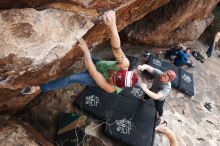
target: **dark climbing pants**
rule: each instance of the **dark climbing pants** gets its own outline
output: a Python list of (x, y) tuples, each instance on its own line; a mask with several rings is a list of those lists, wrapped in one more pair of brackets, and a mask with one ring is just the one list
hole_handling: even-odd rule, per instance
[(165, 99), (161, 101), (159, 100), (154, 100), (155, 106), (157, 111), (160, 117), (161, 116), (163, 115), (163, 108), (165, 101)]
[(213, 48), (214, 47), (210, 46), (207, 51), (206, 53), (208, 57), (211, 57), (213, 49)]
[[(163, 114), (163, 107), (165, 102), (165, 98), (164, 100), (154, 100), (156, 110), (159, 116), (162, 116)], [(145, 93), (145, 97), (143, 98), (148, 99), (152, 99), (147, 95)], [(150, 90), (151, 90), (151, 89), (150, 88)]]

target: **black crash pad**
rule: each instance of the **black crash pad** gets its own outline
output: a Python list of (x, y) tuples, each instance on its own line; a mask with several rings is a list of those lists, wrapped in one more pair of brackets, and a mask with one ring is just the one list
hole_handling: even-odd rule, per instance
[(159, 58), (153, 55), (150, 55), (149, 60), (148, 58), (147, 64), (162, 71), (164, 70), (163, 61)]
[(120, 99), (117, 106), (112, 111), (112, 116), (107, 119), (106, 123), (105, 132), (107, 134), (115, 139), (120, 140), (120, 141), (129, 145), (136, 146), (152, 146), (153, 144), (154, 136), (156, 121), (156, 111), (154, 103), (155, 102), (151, 99), (144, 101), (140, 100), (137, 98), (130, 98), (122, 96)]
[(98, 87), (96, 86), (88, 86), (83, 92), (77, 99), (75, 102), (76, 105), (79, 109), (84, 111), (88, 113), (101, 120), (105, 120), (106, 118), (110, 113), (110, 112), (117, 102), (117, 101), (121, 95), (117, 94), (114, 93), (110, 94), (104, 91)]
[[(164, 67), (163, 66), (163, 61), (159, 58), (154, 55), (151, 54), (148, 59), (147, 62), (147, 64), (153, 67), (162, 71), (163, 71)], [(148, 79), (153, 79), (154, 77), (152, 74), (147, 71), (144, 71), (144, 73)]]
[(180, 69), (179, 72), (179, 85), (178, 89), (184, 93), (189, 96), (193, 96), (194, 94), (194, 84), (193, 75), (190, 73), (182, 69)]
[(136, 98), (143, 99), (144, 98), (144, 94), (145, 94), (143, 90), (138, 86), (134, 86), (132, 87), (124, 88), (122, 92), (120, 94), (124, 96), (132, 98)]
[(179, 68), (172, 64), (168, 62), (164, 61), (163, 62), (164, 69), (162, 71), (164, 72), (170, 69), (174, 71), (176, 74), (176, 78), (172, 81), (171, 82), (172, 87), (178, 88), (179, 84), (179, 75), (178, 77), (179, 73)]

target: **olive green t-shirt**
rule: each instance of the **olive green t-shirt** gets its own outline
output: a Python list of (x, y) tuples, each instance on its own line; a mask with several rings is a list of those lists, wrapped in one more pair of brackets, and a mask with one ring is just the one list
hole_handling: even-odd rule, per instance
[[(118, 71), (120, 70), (116, 65), (117, 61), (109, 61), (101, 60), (103, 61), (98, 61), (95, 65), (97, 70), (103, 75), (106, 80), (108, 80), (109, 76), (109, 72), (110, 68), (112, 70)], [(117, 94), (122, 91), (122, 88), (115, 86), (115, 89)]]

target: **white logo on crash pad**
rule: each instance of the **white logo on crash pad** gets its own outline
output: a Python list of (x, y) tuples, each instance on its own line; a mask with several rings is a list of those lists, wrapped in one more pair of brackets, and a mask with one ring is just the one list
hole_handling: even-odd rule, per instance
[(116, 120), (116, 130), (121, 133), (124, 134), (130, 135), (130, 132), (132, 128), (132, 122), (129, 120), (124, 119), (120, 120)]
[(155, 66), (160, 66), (161, 67), (162, 66), (162, 62), (161, 61), (157, 59), (153, 59), (153, 64), (157, 65)]
[(185, 74), (184, 75), (183, 73), (182, 78), (185, 82), (190, 83), (191, 81), (191, 80), (190, 76), (189, 76)]
[(131, 91), (131, 94), (134, 96), (139, 98), (143, 96), (144, 93), (143, 92), (140, 88), (137, 88), (133, 87)]
[(99, 97), (95, 96), (96, 95), (92, 95), (90, 96), (86, 96), (86, 100), (85, 104), (89, 104), (88, 105), (93, 107), (97, 107), (99, 103)]

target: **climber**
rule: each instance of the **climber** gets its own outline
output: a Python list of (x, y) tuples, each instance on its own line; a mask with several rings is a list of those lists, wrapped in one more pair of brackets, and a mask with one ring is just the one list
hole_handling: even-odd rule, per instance
[(71, 84), (75, 83), (79, 83), (85, 85), (94, 86), (98, 86), (108, 93), (113, 93), (113, 92), (117, 93), (121, 92), (124, 87), (130, 87), (137, 84), (138, 78), (136, 74), (132, 71), (128, 71), (129, 61), (122, 51), (120, 41), (119, 35), (117, 30), (116, 21), (116, 16), (114, 11), (110, 10), (110, 11), (104, 13), (103, 17), (104, 23), (107, 26), (111, 33), (111, 44), (113, 53), (116, 61), (108, 61), (102, 60), (100, 61), (96, 59), (91, 57), (90, 52), (86, 43), (83, 39), (80, 39), (78, 45), (82, 52), (84, 53), (85, 63), (87, 70), (80, 73), (75, 73), (65, 77), (51, 81), (45, 84), (42, 84), (38, 86), (30, 86), (23, 89), (20, 93), (27, 94), (32, 94), (38, 92), (46, 92), (52, 90), (63, 88)]
[(146, 70), (147, 71), (156, 77), (153, 83), (151, 88), (149, 90), (147, 84), (142, 81), (140, 84), (140, 86), (143, 90), (150, 98), (154, 99), (155, 105), (157, 112), (158, 116), (158, 120), (160, 120), (160, 118), (163, 114), (163, 106), (165, 101), (166, 95), (167, 97), (171, 90), (171, 81), (175, 79), (176, 75), (176, 74), (173, 70), (169, 70), (165, 72), (163, 72), (158, 69), (152, 67), (146, 64), (142, 65), (140, 65), (138, 66), (138, 70), (142, 71)]

